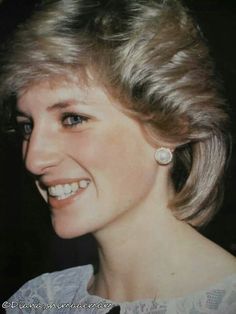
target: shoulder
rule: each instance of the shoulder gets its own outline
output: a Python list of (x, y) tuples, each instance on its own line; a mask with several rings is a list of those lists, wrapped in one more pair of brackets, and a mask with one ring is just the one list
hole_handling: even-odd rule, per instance
[(186, 291), (190, 291), (192, 292), (201, 290), (213, 285), (219, 282), (223, 282), (225, 278), (229, 277), (234, 274), (236, 274), (236, 258), (217, 244), (199, 234), (200, 233), (195, 233), (193, 238), (189, 242), (190, 248), (185, 256), (183, 260), (183, 270), (185, 281), (183, 282), (183, 276), (178, 278), (178, 286), (181, 282), (182, 285), (187, 287)]
[(236, 273), (226, 277), (219, 282), (201, 291), (194, 293), (182, 298), (177, 298), (174, 303), (175, 303), (175, 308), (179, 310), (175, 313), (190, 313), (218, 314), (222, 313), (229, 314), (236, 314)]
[[(229, 284), (229, 282), (231, 283), (236, 281), (236, 258), (228, 252), (219, 246), (214, 243), (212, 248), (211, 248), (205, 252), (205, 256), (203, 260), (205, 263), (205, 269), (206, 273), (202, 272), (204, 273), (206, 278), (210, 278), (213, 283), (217, 282), (221, 282)], [(226, 280), (225, 282), (225, 278), (229, 278), (232, 280)]]
[(47, 304), (54, 303), (58, 301), (61, 303), (66, 302), (70, 302), (74, 296), (77, 291), (81, 289), (86, 289), (87, 282), (90, 276), (93, 271), (92, 265), (85, 265), (71, 268), (64, 270), (50, 273), (46, 273), (39, 276), (25, 283), (8, 301), (8, 302), (16, 307), (18, 306), (18, 303), (27, 304)]
[[(230, 275), (226, 277), (215, 285), (209, 288), (205, 293), (207, 297), (207, 301), (210, 307), (214, 308), (217, 307), (228, 309), (229, 309), (232, 305), (235, 311), (234, 313), (236, 313), (236, 271), (235, 273)], [(225, 312), (223, 313), (227, 313), (229, 312)]]

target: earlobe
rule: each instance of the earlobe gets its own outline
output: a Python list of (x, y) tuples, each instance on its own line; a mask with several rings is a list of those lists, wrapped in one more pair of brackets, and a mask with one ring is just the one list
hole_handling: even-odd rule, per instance
[(163, 165), (167, 165), (172, 162), (173, 156), (172, 152), (170, 148), (162, 147), (160, 148), (158, 148), (155, 152), (155, 156), (154, 154), (155, 160), (159, 163), (157, 164)]

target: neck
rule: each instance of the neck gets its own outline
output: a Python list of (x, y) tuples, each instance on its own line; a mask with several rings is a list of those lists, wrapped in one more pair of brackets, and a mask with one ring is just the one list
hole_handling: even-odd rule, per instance
[[(98, 242), (100, 262), (99, 273), (95, 276), (93, 284), (90, 291), (104, 298), (120, 301), (155, 298), (161, 295), (160, 289), (165, 290), (165, 281), (179, 271), (178, 258), (180, 253), (177, 250), (178, 244), (183, 242), (185, 236), (187, 231), (190, 227), (174, 218), (167, 206), (167, 195), (159, 190), (160, 194), (158, 198), (152, 198), (153, 202), (144, 207), (142, 206), (129, 211), (119, 217), (111, 224), (102, 230), (100, 230), (94, 235)], [(158, 202), (164, 205), (157, 207)]]

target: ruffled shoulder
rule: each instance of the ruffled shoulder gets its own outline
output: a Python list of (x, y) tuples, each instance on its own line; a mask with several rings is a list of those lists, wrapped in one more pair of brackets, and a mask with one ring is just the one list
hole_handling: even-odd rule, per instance
[(173, 304), (178, 314), (182, 313), (203, 314), (236, 314), (236, 274), (227, 277), (220, 282), (212, 286), (207, 289), (197, 293), (187, 296), (184, 298), (176, 299), (176, 303)]
[(221, 281), (210, 287), (204, 290), (193, 293), (186, 296), (170, 299), (161, 299), (136, 301), (132, 302), (128, 302), (121, 304), (121, 313), (128, 314), (136, 313), (137, 314), (147, 313), (164, 314), (236, 314), (236, 274), (234, 274), (225, 278)]
[(60, 271), (50, 273), (46, 273), (39, 276), (27, 282), (7, 301), (8, 303), (7, 313), (30, 313), (42, 313), (42, 310), (45, 310), (51, 306), (53, 308), (53, 304), (57, 305), (71, 302), (75, 294), (78, 290), (82, 289), (84, 290), (87, 285), (88, 280), (91, 275), (92, 271), (92, 266), (90, 265), (75, 267)]

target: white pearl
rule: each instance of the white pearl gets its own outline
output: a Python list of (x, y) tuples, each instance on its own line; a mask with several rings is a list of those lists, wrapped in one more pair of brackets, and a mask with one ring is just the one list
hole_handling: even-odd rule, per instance
[(172, 153), (170, 149), (169, 148), (165, 148), (163, 147), (158, 149), (157, 149), (155, 153), (155, 158), (158, 163), (162, 165), (166, 165), (170, 163), (172, 160)]

